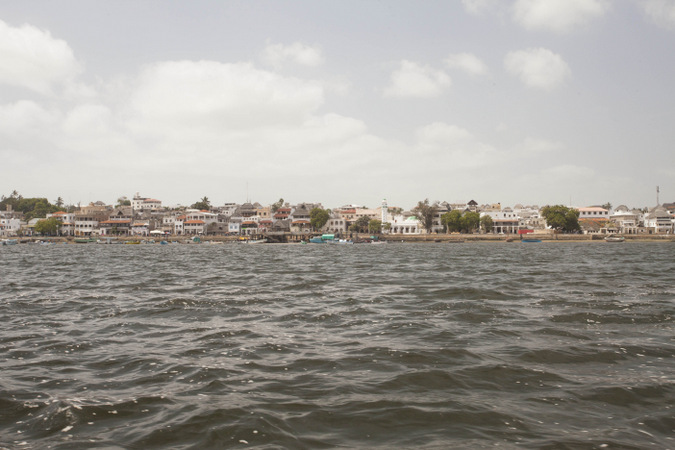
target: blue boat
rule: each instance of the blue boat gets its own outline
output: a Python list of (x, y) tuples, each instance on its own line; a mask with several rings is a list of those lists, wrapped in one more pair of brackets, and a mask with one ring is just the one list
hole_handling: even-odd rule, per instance
[(543, 242), (539, 239), (522, 239), (521, 242), (526, 243), (538, 243)]

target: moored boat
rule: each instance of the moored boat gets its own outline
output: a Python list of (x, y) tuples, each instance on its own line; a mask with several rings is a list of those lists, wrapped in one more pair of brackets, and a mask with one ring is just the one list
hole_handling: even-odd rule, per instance
[(609, 235), (611, 236), (607, 236), (605, 239), (606, 242), (624, 242), (625, 240), (626, 239), (622, 236)]

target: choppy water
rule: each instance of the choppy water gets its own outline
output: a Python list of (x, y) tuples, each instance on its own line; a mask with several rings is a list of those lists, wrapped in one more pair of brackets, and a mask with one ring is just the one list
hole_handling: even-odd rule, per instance
[(182, 245), (178, 246), (26, 245), (0, 247), (0, 448), (333, 448), (675, 448), (675, 244), (540, 243), (467, 243), (463, 244), (313, 245)]

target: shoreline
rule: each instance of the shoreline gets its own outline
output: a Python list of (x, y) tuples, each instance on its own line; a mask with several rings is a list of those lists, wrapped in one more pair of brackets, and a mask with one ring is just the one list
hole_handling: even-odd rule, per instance
[[(429, 235), (378, 235), (379, 239), (392, 243), (452, 243), (450, 244), (481, 242), (496, 243), (517, 243), (521, 241), (520, 236), (516, 235), (488, 235), (466, 234), (433, 234)], [(605, 242), (605, 235), (576, 235), (554, 234), (530, 234), (524, 239), (535, 239), (545, 242), (565, 243), (570, 242)], [(176, 236), (166, 236), (162, 238), (132, 236), (117, 236), (111, 238), (119, 243), (138, 242), (153, 243), (158, 244), (163, 240), (171, 243), (192, 244), (191, 240), (195, 236), (183, 235)], [(74, 241), (83, 237), (63, 236), (57, 237), (18, 237), (8, 238), (18, 240), (20, 244), (45, 243), (79, 244)], [(616, 235), (625, 238), (625, 242), (675, 242), (675, 235)], [(240, 242), (240, 236), (199, 236), (202, 243), (236, 243)], [(357, 240), (370, 239), (371, 234), (354, 234), (352, 239)], [(96, 237), (91, 243), (95, 243), (99, 239), (104, 240), (111, 237)], [(300, 243), (298, 239), (294, 239), (286, 244)], [(250, 239), (263, 238), (266, 236), (252, 237)], [(268, 242), (272, 245), (276, 242)]]

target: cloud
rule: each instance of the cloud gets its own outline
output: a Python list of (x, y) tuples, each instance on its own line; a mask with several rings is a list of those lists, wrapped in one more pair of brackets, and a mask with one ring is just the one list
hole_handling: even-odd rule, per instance
[(587, 181), (595, 176), (596, 174), (595, 170), (587, 167), (573, 165), (571, 164), (566, 164), (545, 169), (541, 172), (544, 178), (550, 182), (561, 182), (568, 181), (566, 182)]
[(389, 86), (384, 89), (384, 95), (387, 97), (397, 97), (428, 98), (437, 96), (441, 94), (451, 86), (451, 79), (445, 72), (434, 69), (428, 66), (423, 66), (414, 62), (404, 60), (400, 62), (400, 67), (392, 73)]
[(671, 0), (642, 0), (635, 3), (643, 10), (643, 11), (648, 18), (658, 25), (675, 31), (675, 3)]
[(541, 156), (547, 153), (560, 151), (565, 149), (565, 145), (560, 142), (554, 142), (538, 138), (526, 137), (524, 141), (515, 147), (513, 152), (513, 156), (530, 157), (537, 156)]
[(252, 129), (301, 123), (324, 102), (324, 89), (319, 83), (290, 77), (283, 77), (268, 71), (258, 69), (247, 63), (223, 63), (212, 61), (170, 61), (149, 65), (142, 71), (137, 85), (131, 95), (133, 119), (141, 128), (150, 125), (156, 125), (161, 133), (192, 129), (199, 132), (206, 130), (217, 132)]
[(540, 48), (532, 48), (508, 53), (504, 60), (504, 66), (508, 73), (519, 78), (522, 82), (531, 87), (548, 90), (555, 88), (564, 82), (571, 74), (570, 68), (560, 55), (554, 53), (548, 49)]
[(585, 26), (591, 21), (604, 15), (610, 9), (610, 3), (606, 0), (517, 0), (513, 7), (513, 20), (528, 29), (551, 31), (559, 33), (565, 33), (577, 28)]
[(30, 25), (24, 25), (20, 27), (13, 27), (0, 20), (0, 84), (4, 84), (26, 88), (41, 94), (52, 94), (55, 86), (64, 85), (72, 81), (82, 70), (71, 49), (65, 41), (53, 38), (48, 31), (43, 31)]
[(460, 53), (458, 54), (454, 54), (445, 59), (446, 65), (450, 68), (457, 68), (471, 75), (482, 75), (487, 73), (487, 66), (479, 58), (472, 54), (468, 53)]
[(436, 167), (443, 170), (480, 168), (497, 163), (501, 160), (502, 155), (490, 145), (482, 142), (467, 130), (458, 126), (440, 122), (436, 122), (417, 129), (416, 133), (417, 141), (413, 152), (415, 161), (409, 165), (419, 164)]
[(297, 64), (313, 67), (323, 64), (324, 60), (321, 50), (317, 47), (308, 46), (299, 42), (296, 42), (290, 45), (276, 44), (268, 44), (264, 50), (262, 58), (268, 64), (274, 67), (281, 67), (287, 61), (291, 61)]
[(462, 0), (462, 3), (466, 11), (470, 14), (474, 15), (478, 15), (482, 14), (487, 11), (493, 11), (500, 8), (503, 4), (503, 0)]

